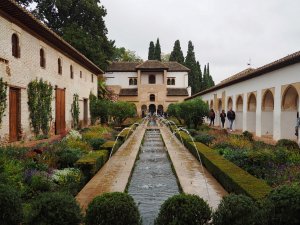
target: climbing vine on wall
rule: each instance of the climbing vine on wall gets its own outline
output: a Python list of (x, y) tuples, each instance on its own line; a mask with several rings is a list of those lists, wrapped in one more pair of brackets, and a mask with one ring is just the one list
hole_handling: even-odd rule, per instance
[(36, 80), (32, 81), (28, 84), (27, 92), (28, 96), (28, 105), (30, 113), (30, 118), (31, 126), (35, 135), (38, 136), (42, 130), (42, 134), (46, 135), (49, 133), (50, 127), (50, 122), (52, 119), (52, 108), (51, 104), (52, 100), (53, 90), (52, 86), (46, 81), (43, 81), (41, 78), (38, 82), (37, 78)]
[(73, 127), (76, 129), (78, 129), (79, 121), (79, 116), (80, 112), (79, 105), (79, 98), (78, 94), (74, 94), (73, 97), (73, 101), (71, 107), (71, 111), (73, 122)]
[(0, 127), (1, 129), (2, 119), (4, 115), (5, 111), (5, 110), (7, 106), (7, 83), (3, 82), (3, 80), (4, 79), (0, 78)]

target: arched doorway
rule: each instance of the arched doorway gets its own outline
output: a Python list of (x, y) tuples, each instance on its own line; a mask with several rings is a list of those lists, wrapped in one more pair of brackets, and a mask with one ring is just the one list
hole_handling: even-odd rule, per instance
[(145, 117), (147, 114), (147, 106), (146, 105), (142, 105), (141, 109), (142, 117)]
[(261, 123), (261, 129), (262, 135), (273, 136), (273, 121), (274, 117), (273, 113), (274, 109), (274, 98), (273, 94), (270, 90), (266, 90), (266, 91), (263, 96), (262, 103)]
[(149, 111), (151, 114), (152, 116), (156, 111), (156, 105), (154, 104), (150, 104), (149, 107)]
[(158, 115), (163, 115), (164, 111), (163, 110), (163, 106), (162, 105), (158, 105), (157, 112)]
[(255, 132), (256, 130), (256, 109), (257, 105), (256, 101), (256, 97), (254, 93), (251, 93), (248, 98), (247, 116), (247, 130), (250, 132)]
[(236, 102), (236, 111), (235, 128), (238, 130), (242, 130), (243, 128), (243, 99), (241, 95), (239, 95)]
[(299, 97), (298, 92), (294, 86), (291, 85), (286, 88), (282, 97), (282, 101), (281, 124), (281, 138), (292, 139), (296, 140), (294, 139), (298, 138), (295, 135), (295, 130), (294, 130), (296, 122), (295, 123), (297, 116), (297, 112), (299, 108)]
[(155, 100), (155, 95), (154, 94), (150, 94), (150, 99), (148, 99), (152, 102), (156, 101)]
[(228, 98), (227, 107), (227, 111), (228, 111), (233, 108), (233, 102), (231, 97)]
[(211, 100), (210, 103), (210, 109), (213, 109), (213, 100)]

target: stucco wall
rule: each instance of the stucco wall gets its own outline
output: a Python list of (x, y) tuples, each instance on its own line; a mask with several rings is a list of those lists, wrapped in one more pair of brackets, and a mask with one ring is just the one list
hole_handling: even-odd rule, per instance
[[(29, 121), (29, 115), (27, 103), (27, 86), (30, 81), (41, 78), (51, 83), (52, 87), (65, 88), (66, 90), (66, 110), (65, 108), (67, 128), (70, 128), (71, 120), (71, 105), (73, 98), (73, 94), (77, 93), (79, 95), (79, 99), (88, 98), (90, 92), (97, 93), (97, 78), (94, 74), (92, 83), (92, 73), (87, 69), (74, 61), (62, 52), (55, 49), (26, 31), (2, 17), (0, 17), (0, 57), (9, 61), (8, 65), (0, 61), (0, 76), (11, 86), (15, 86), (21, 89), (21, 125), (26, 137), (30, 137), (31, 135)], [(16, 58), (12, 56), (11, 37), (13, 33), (17, 34), (19, 38), (21, 51), (21, 58)], [(9, 107), (7, 107), (0, 134), (1, 137), (7, 136), (9, 132)], [(40, 48), (43, 48), (45, 52), (46, 64), (45, 68), (40, 68)], [(55, 92), (53, 92), (52, 111), (53, 120), (52, 127), (55, 120)], [(58, 58), (62, 58), (62, 75), (58, 74), (58, 67), (57, 62)], [(70, 79), (70, 65), (73, 65), (74, 79)], [(83, 110), (80, 111), (80, 119), (83, 120)], [(79, 102), (81, 110), (83, 107), (83, 101)], [(80, 71), (82, 71), (82, 78), (80, 78)]]

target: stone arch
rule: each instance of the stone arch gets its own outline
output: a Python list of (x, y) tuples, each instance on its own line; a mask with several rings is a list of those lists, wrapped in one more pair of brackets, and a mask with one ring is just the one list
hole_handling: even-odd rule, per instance
[(256, 97), (254, 93), (250, 93), (249, 98), (248, 96), (247, 113), (247, 130), (250, 132), (256, 132), (256, 112), (257, 104)]
[(142, 117), (145, 117), (147, 114), (147, 105), (142, 105), (141, 108)]
[(159, 115), (163, 115), (164, 111), (163, 105), (158, 105), (157, 110), (157, 114)]
[(264, 93), (262, 99), (262, 103), (261, 122), (261, 134), (268, 137), (272, 138), (273, 134), (273, 129), (274, 117), (273, 113), (274, 109), (274, 97), (272, 91), (269, 89), (267, 89)]
[(150, 104), (149, 107), (149, 111), (151, 114), (152, 116), (156, 111), (156, 105), (154, 104)]
[(297, 111), (299, 107), (299, 96), (296, 88), (292, 85), (289, 85), (284, 92), (283, 96), (282, 97), (282, 110), (285, 111)]
[(256, 95), (255, 97), (254, 93), (251, 93), (248, 98), (248, 111), (251, 112), (256, 112), (256, 104), (257, 106), (256, 99)]
[(299, 109), (299, 96), (298, 91), (294, 85), (289, 85), (284, 91), (282, 96), (281, 107), (282, 111), (281, 112), (281, 126), (280, 124), (281, 132), (281, 138), (296, 140), (297, 138), (295, 135), (295, 127), (298, 109)]
[(237, 97), (236, 104), (236, 114), (235, 125), (235, 129), (239, 130), (243, 130), (243, 115), (244, 117), (243, 112), (243, 99), (242, 95), (240, 95)]
[(267, 89), (263, 96), (262, 103), (262, 111), (273, 111), (274, 109), (274, 97), (272, 92), (268, 89), (268, 91)]
[(229, 97), (227, 103), (227, 109), (229, 110), (233, 108), (233, 102), (231, 97)]

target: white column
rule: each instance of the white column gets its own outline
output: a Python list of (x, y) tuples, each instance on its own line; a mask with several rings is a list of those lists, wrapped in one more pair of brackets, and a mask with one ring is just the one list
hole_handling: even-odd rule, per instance
[(279, 140), (281, 137), (281, 100), (282, 102), (281, 93), (281, 86), (277, 86), (275, 87), (274, 100), (274, 104), (273, 127), (273, 139), (275, 140)]
[(262, 125), (261, 121), (262, 109), (262, 95), (261, 90), (258, 90), (257, 92), (256, 101), (257, 105), (256, 103), (256, 136), (261, 137), (262, 133), (261, 125)]
[[(234, 94), (232, 97), (231, 95), (232, 103), (232, 109), (235, 113), (237, 117), (236, 106), (236, 97)], [(233, 124), (233, 130), (237, 129), (236, 128), (236, 119), (238, 118), (236, 118)], [(227, 104), (228, 104), (228, 100), (226, 103), (226, 109), (228, 109)], [(227, 119), (226, 121), (228, 121)]]
[(242, 125), (243, 129), (241, 130), (246, 131), (247, 129), (247, 104), (248, 106), (247, 97), (247, 93), (244, 93), (243, 98), (243, 127)]

